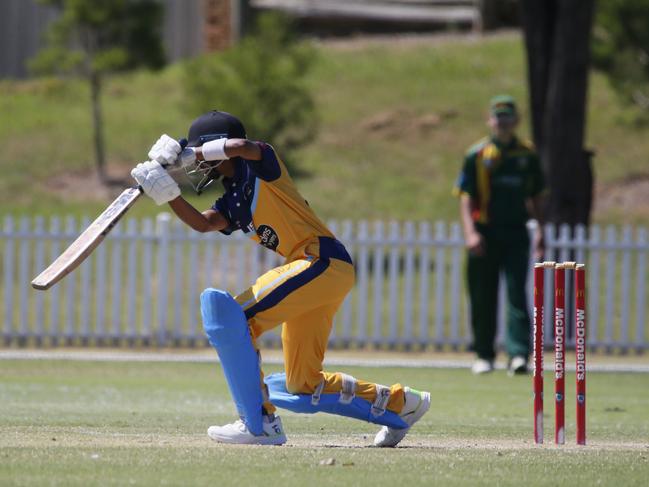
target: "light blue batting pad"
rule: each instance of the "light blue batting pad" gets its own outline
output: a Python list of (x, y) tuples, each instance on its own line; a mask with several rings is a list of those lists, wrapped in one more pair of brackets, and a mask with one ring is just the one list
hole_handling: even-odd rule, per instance
[(260, 386), (260, 375), (259, 358), (254, 348), (245, 316), (241, 307), (228, 292), (212, 288), (204, 289), (200, 297), (203, 326), (210, 342), (217, 352), (233, 399), (236, 405), (237, 410), (245, 422), (250, 432), (256, 435), (263, 434), (262, 419), (262, 394)]
[(372, 403), (356, 396), (349, 404), (343, 404), (339, 402), (341, 396), (337, 393), (333, 394), (321, 394), (317, 405), (312, 405), (312, 394), (292, 394), (286, 390), (286, 373), (275, 373), (265, 377), (265, 382), (268, 387), (270, 400), (275, 406), (295, 412), (311, 414), (321, 412), (354, 418), (377, 424), (399, 429), (407, 428), (408, 426), (398, 414), (387, 410), (382, 414), (378, 416), (373, 415), (371, 411)]

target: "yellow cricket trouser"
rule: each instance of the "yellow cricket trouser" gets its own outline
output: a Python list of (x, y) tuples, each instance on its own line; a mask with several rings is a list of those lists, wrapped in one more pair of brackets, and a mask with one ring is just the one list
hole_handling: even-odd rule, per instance
[[(282, 323), (281, 334), (286, 374), (286, 386), (288, 391), (295, 394), (311, 394), (324, 379), (325, 385), (322, 393), (337, 393), (341, 391), (342, 381), (341, 374), (324, 372), (322, 366), (335, 313), (354, 283), (354, 270), (351, 264), (335, 258), (308, 257), (296, 260), (271, 270), (259, 277), (253, 285), (235, 298), (244, 310), (254, 342), (263, 333)], [(404, 404), (404, 393), (402, 384), (394, 384), (390, 389), (391, 394), (386, 408), (399, 414)], [(376, 399), (376, 383), (357, 380), (356, 395), (370, 402)], [(274, 413), (275, 407), (266, 400), (264, 407), (268, 413)]]

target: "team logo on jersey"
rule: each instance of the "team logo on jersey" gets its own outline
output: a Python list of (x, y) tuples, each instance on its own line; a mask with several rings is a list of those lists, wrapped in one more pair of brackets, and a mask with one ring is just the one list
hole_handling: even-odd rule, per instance
[(273, 228), (269, 226), (265, 225), (260, 225), (256, 230), (257, 234), (260, 239), (260, 243), (265, 247), (271, 250), (275, 251), (279, 245), (279, 238), (277, 234)]

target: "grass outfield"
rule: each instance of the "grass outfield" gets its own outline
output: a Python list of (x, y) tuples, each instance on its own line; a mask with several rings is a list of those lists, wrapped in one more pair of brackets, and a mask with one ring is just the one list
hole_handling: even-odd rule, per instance
[[(546, 399), (546, 446), (534, 446), (531, 439), (530, 377), (509, 378), (501, 371), (485, 377), (473, 377), (467, 370), (345, 367), (353, 375), (386, 383), (399, 381), (432, 391), (433, 408), (396, 449), (368, 448), (377, 427), (356, 421), (324, 415), (309, 416), (281, 413), (290, 442), (284, 447), (238, 447), (215, 445), (205, 434), (206, 426), (231, 420), (234, 412), (219, 366), (199, 363), (136, 363), (5, 360), (0, 365), (0, 485), (296, 485), (570, 485), (645, 485), (649, 470), (649, 400), (648, 375), (591, 373), (588, 378), (588, 447), (574, 446), (574, 413), (573, 390), (568, 390), (567, 424), (569, 444), (559, 449), (550, 443), (553, 420), (550, 401)], [(323, 466), (320, 462), (334, 457), (335, 465)]]

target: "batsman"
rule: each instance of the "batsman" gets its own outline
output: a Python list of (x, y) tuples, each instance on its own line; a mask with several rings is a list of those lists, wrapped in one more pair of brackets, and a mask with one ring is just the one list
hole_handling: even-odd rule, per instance
[[(287, 441), (280, 417), (276, 414), (276, 407), (304, 413), (324, 412), (365, 420), (382, 426), (374, 440), (374, 446), (394, 447), (403, 439), (411, 426), (427, 412), (430, 406), (430, 394), (397, 384), (386, 386), (358, 379), (341, 372), (324, 372), (323, 362), (335, 313), (354, 284), (354, 266), (346, 249), (316, 215), (300, 194), (275, 149), (268, 143), (248, 140), (242, 121), (223, 111), (211, 111), (197, 118), (189, 127), (187, 148), (163, 134), (149, 152), (149, 161), (139, 164), (131, 173), (143, 190), (159, 205), (167, 203), (181, 220), (198, 232), (218, 231), (228, 235), (237, 230), (286, 259), (284, 264), (263, 274), (247, 289), (234, 297), (224, 290), (209, 288), (204, 290), (200, 299), (203, 326), (210, 343), (217, 351), (239, 418), (231, 424), (208, 427), (208, 436), (219, 443), (279, 445)], [(199, 212), (183, 198), (178, 185), (162, 166), (176, 162), (179, 158), (197, 180), (195, 187), (199, 192), (213, 181), (221, 180), (225, 192), (209, 209)], [(256, 341), (259, 335), (280, 325), (285, 372), (264, 377)]]

